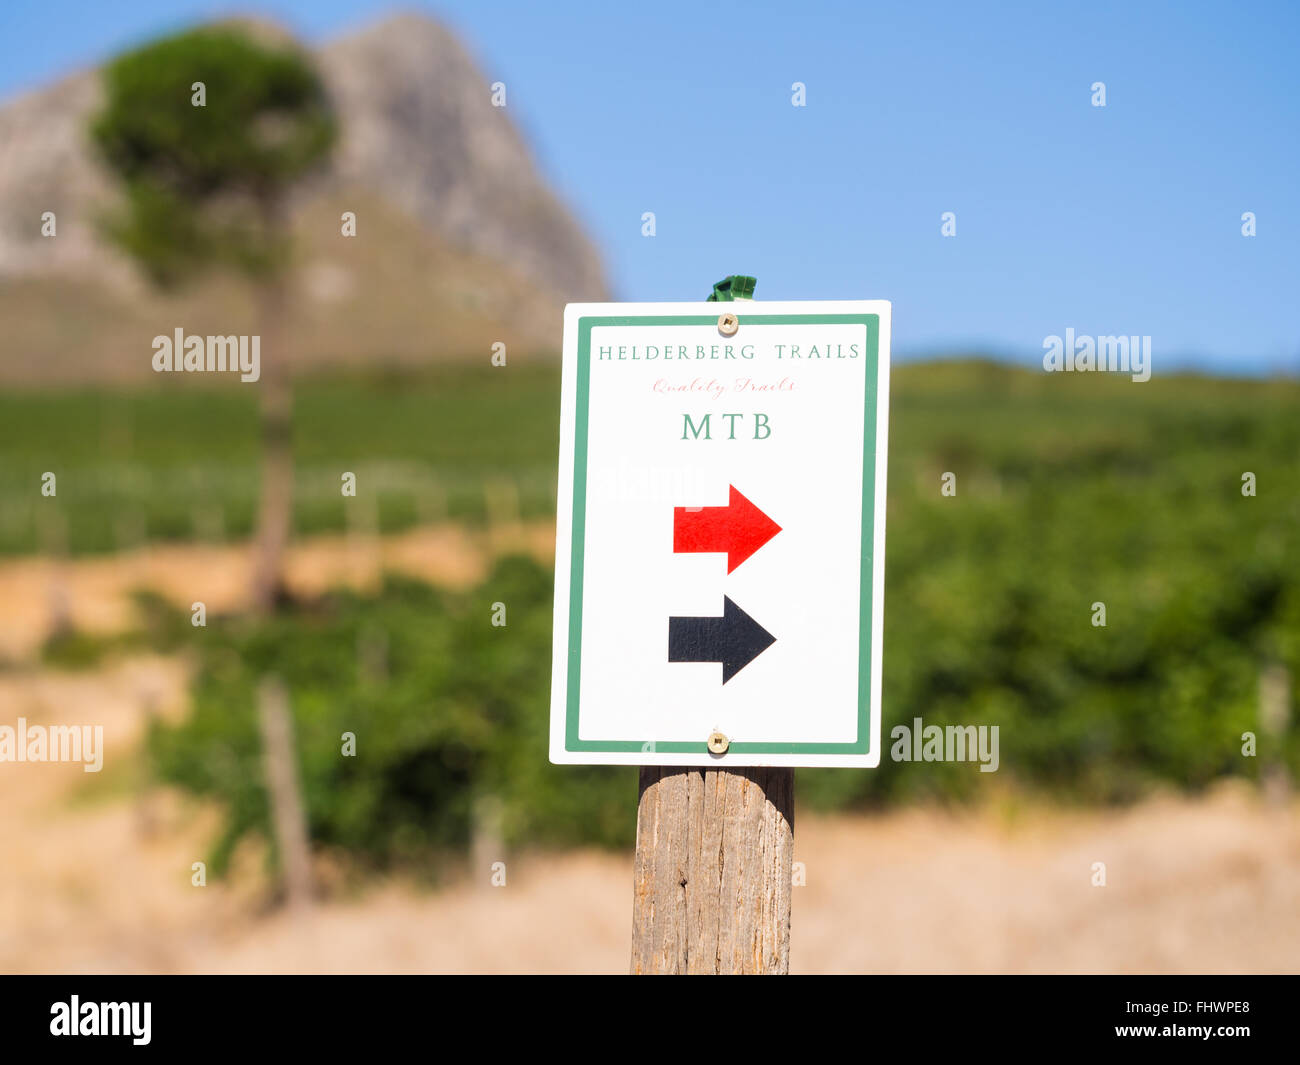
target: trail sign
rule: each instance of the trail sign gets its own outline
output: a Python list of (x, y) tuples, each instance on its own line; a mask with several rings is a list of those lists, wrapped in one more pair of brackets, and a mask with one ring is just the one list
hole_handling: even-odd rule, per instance
[(565, 308), (550, 755), (554, 763), (740, 766), (875, 766), (879, 763), (885, 495), (887, 463), (890, 303), (882, 301), (752, 302), (576, 305)]

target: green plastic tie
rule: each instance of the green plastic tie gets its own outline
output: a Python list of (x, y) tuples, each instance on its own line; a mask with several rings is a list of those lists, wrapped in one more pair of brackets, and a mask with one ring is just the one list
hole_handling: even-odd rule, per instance
[(712, 302), (727, 302), (737, 300), (752, 300), (756, 284), (756, 278), (743, 275), (730, 275), (714, 285), (713, 290), (707, 301)]

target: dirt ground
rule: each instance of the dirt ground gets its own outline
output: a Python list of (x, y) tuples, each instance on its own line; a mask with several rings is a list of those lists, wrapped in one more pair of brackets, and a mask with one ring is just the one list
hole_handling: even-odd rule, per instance
[[(93, 672), (61, 673), (39, 666), (30, 656), (43, 634), (51, 579), (59, 584), (79, 624), (107, 631), (129, 620), (129, 588), (147, 583), (184, 602), (206, 597), (212, 610), (239, 604), (247, 563), (238, 548), (176, 548), (64, 564), (56, 576), (46, 559), (0, 563), (0, 648), (14, 665), (0, 673), (0, 723), (88, 720), (105, 725), (106, 770), (88, 775), (77, 765), (0, 763), (0, 972), (112, 973), (379, 972), (627, 972), (631, 920), (632, 856), (590, 851), (506, 856), (506, 886), (491, 887), (488, 869), (468, 870), (441, 891), (424, 891), (402, 881), (373, 882), (361, 891), (334, 890), (305, 913), (273, 907), (257, 847), (241, 851), (230, 879), (192, 886), (192, 863), (202, 859), (217, 825), (216, 811), (151, 784), (139, 747), (148, 712), (172, 716), (186, 711), (186, 668), (183, 661), (149, 656), (120, 660)], [(1163, 797), (1126, 810), (1063, 810), (1027, 804), (1005, 795), (974, 812), (915, 809), (868, 817), (796, 815), (796, 854), (807, 882), (793, 891), (792, 968), (794, 972), (1297, 972), (1300, 964), (1300, 804), (1265, 802), (1244, 786), (1224, 786), (1202, 799)], [(552, 548), (548, 529), (519, 528), (505, 535), (427, 529), (378, 543), (329, 538), (298, 546), (291, 561), (292, 580), (303, 590), (344, 579), (365, 582), (381, 564), (457, 584), (474, 579), (497, 550), (523, 548), (545, 558)], [(1095, 862), (1105, 865), (1105, 886), (1097, 886)]]
[[(630, 855), (592, 852), (506, 856), (506, 886), (491, 887), (486, 869), (433, 893), (394, 881), (330, 899), (299, 915), (270, 906), (259, 853), (249, 848), (230, 879), (195, 888), (190, 873), (216, 828), (215, 812), (167, 791), (150, 788), (137, 748), (143, 721), (140, 692), (150, 691), (160, 714), (184, 712), (184, 669), (176, 662), (151, 657), (124, 662), (96, 674), (56, 674), (38, 670), (0, 675), (0, 707), (36, 722), (71, 704), (93, 705), (106, 728), (107, 771), (98, 776), (69, 765), (7, 764), (0, 768), (0, 972), (626, 972), (632, 883)], [(804, 864), (806, 884), (794, 890), (792, 967), (795, 972), (1294, 972), (1300, 969), (1300, 823), (1294, 806), (1267, 806), (1245, 789), (1224, 788), (1203, 800), (1159, 799), (1125, 811), (1068, 811), (1004, 804), (961, 815), (925, 808), (869, 817), (796, 817), (796, 860)], [(1095, 862), (1105, 862), (1106, 885), (1093, 886)]]
[[(96, 633), (114, 632), (133, 623), (133, 591), (146, 587), (187, 608), (195, 601), (203, 601), (209, 613), (222, 613), (244, 607), (251, 582), (252, 554), (246, 543), (225, 545), (155, 544), (128, 553), (63, 560), (47, 557), (20, 557), (0, 562), (0, 662), (29, 660), (59, 622), (67, 621), (79, 630)], [(295, 543), (287, 553), (285, 581), (295, 594), (312, 595), (340, 585), (363, 588), (373, 585), (384, 570), (420, 578), (445, 587), (466, 588), (484, 577), (493, 559), (507, 552), (521, 552), (548, 563), (554, 559), (554, 523), (529, 521), (476, 530), (453, 524), (420, 527), (394, 536), (342, 535), (317, 537)]]

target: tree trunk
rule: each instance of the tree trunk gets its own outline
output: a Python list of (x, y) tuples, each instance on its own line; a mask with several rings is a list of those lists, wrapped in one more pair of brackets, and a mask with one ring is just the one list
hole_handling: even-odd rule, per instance
[(307, 819), (303, 807), (288, 690), (276, 675), (262, 678), (258, 694), (260, 727), (263, 746), (264, 768), (286, 897), (291, 908), (301, 909), (309, 905), (312, 899), (312, 879)]
[(251, 599), (254, 610), (267, 612), (284, 596), (283, 559), (291, 533), (294, 476), (292, 442), (292, 377), (283, 343), (284, 287), (277, 279), (267, 282), (260, 293), (261, 343), (260, 414), (262, 443), (260, 492)]
[(776, 768), (718, 770), (683, 767), (641, 768), (635, 865), (632, 973), (750, 973), (783, 974), (788, 972), (793, 862), (793, 770)]

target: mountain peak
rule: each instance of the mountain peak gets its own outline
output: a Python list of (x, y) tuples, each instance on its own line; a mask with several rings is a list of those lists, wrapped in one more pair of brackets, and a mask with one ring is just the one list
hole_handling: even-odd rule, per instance
[[(521, 280), (532, 289), (526, 302), (554, 305), (556, 317), (544, 327), (549, 339), (563, 301), (605, 298), (606, 290), (598, 254), (576, 222), (548, 188), (506, 108), (493, 106), (490, 84), (453, 32), (427, 14), (401, 11), (327, 43), (312, 53), (338, 111), (341, 136), (331, 168), (300, 195), (300, 210), (334, 220), (358, 200), (384, 203), (447, 246), (461, 249), (478, 262), (500, 262), (505, 286)], [(54, 276), (96, 284), (131, 271), (116, 252), (99, 242), (95, 220), (120, 192), (104, 171), (86, 135), (90, 119), (102, 104), (102, 85), (97, 71), (79, 73), (0, 105), (0, 276), (13, 280)], [(235, 25), (267, 38), (286, 39), (288, 34), (274, 22), (243, 17), (208, 25)], [(42, 213), (57, 214), (58, 238), (42, 237)], [(426, 288), (438, 279), (423, 277), (417, 283)]]

